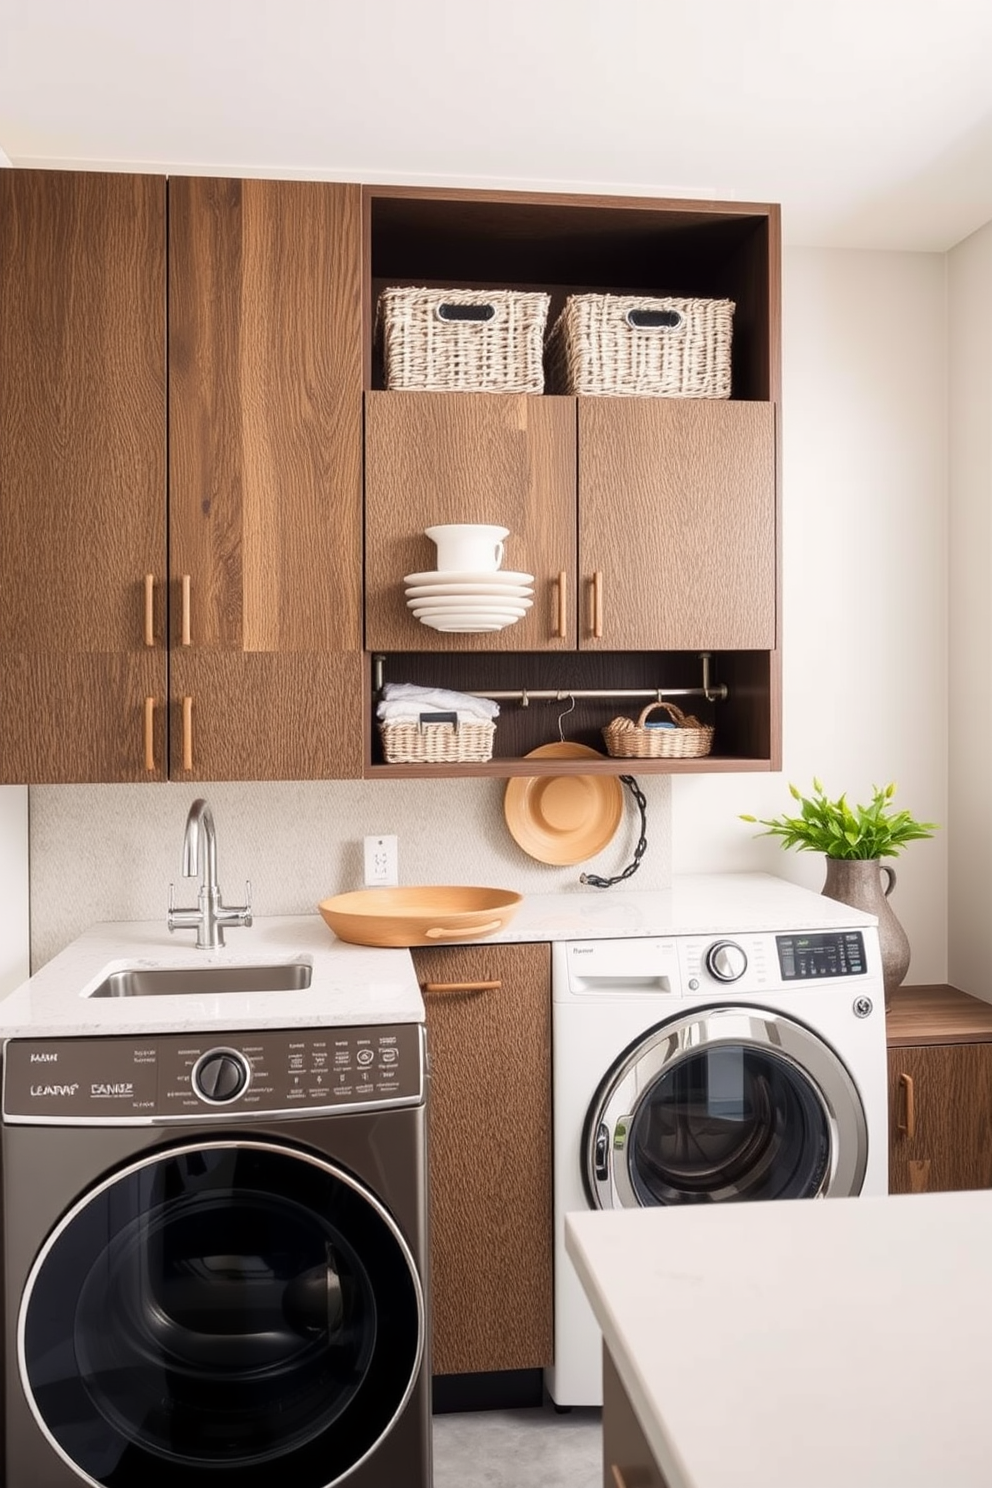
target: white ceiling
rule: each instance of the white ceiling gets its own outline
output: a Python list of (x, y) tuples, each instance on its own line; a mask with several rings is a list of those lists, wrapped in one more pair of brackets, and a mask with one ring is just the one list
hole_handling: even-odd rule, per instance
[(992, 218), (992, 0), (0, 0), (0, 148), (14, 165), (306, 176), (328, 179), (591, 190), (781, 202), (787, 242), (865, 248), (946, 249)]

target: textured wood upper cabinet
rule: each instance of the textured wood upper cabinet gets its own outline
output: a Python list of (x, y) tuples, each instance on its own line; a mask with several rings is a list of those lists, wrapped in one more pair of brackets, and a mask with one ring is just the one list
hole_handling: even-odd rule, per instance
[(776, 643), (775, 408), (769, 403), (688, 399), (578, 399), (580, 644), (586, 648), (610, 650), (771, 649)]
[(0, 780), (11, 782), (304, 778), (358, 776), (363, 762), (361, 587), (362, 356), (360, 187), (328, 184), (0, 171), (0, 598)]
[(362, 434), (360, 188), (325, 183), (198, 179), (170, 180), (170, 501), (173, 778), (290, 779), (358, 776), (362, 770), (361, 503)]
[[(467, 638), (478, 651), (575, 647), (574, 577), (576, 557), (575, 492), (575, 414), (574, 399), (520, 395), (372, 392), (366, 397), (366, 642), (370, 649), (463, 649)], [(508, 527), (502, 569), (534, 574), (534, 607), (523, 620), (494, 634), (448, 636), (425, 627), (412, 617), (405, 601), (404, 575), (435, 568), (438, 549), (423, 533), (430, 525), (457, 522), (478, 522)], [(566, 634), (558, 636), (558, 575), (565, 572)]]
[(437, 548), (422, 533), (435, 522), (484, 522), (509, 527), (502, 567), (535, 575), (534, 607), (524, 619), (493, 635), (471, 636), (472, 650), (659, 650), (773, 648), (776, 634), (775, 412), (769, 403), (374, 392), (366, 397), (366, 642), (374, 650), (464, 650), (467, 637), (441, 634), (419, 625), (405, 603), (403, 575), (434, 568)]
[(166, 624), (166, 237), (166, 183), (161, 177), (0, 170), (0, 780), (7, 783), (134, 781), (165, 776)]
[(425, 997), (431, 1076), (430, 1109), (430, 1191), (433, 1372), (443, 1374), (540, 1368), (552, 1362), (552, 1188), (550, 947), (546, 944), (484, 945), (416, 949), (411, 953)]

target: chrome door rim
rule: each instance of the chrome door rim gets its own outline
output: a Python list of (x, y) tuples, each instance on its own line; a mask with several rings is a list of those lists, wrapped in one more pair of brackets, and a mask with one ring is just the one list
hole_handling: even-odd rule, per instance
[(389, 1211), (369, 1188), (329, 1160), (281, 1142), (257, 1140), (213, 1140), (207, 1137), (145, 1154), (86, 1190), (47, 1235), (26, 1279), (18, 1310), (17, 1337), (18, 1373), (23, 1393), (36, 1423), (48, 1444), (79, 1480), (93, 1488), (106, 1488), (100, 1480), (92, 1477), (68, 1455), (50, 1431), (37, 1406), (27, 1371), (25, 1340), (27, 1313), (39, 1274), (57, 1240), (90, 1204), (123, 1180), (161, 1162), (202, 1151), (255, 1151), (284, 1156), (313, 1166), (348, 1186), (374, 1210), (389, 1230), (404, 1259), (413, 1286), (417, 1311), (417, 1335), (415, 1357), (403, 1396), (379, 1437), (344, 1473), (324, 1484), (322, 1488), (333, 1488), (369, 1459), (392, 1431), (412, 1396), (423, 1361), (426, 1344), (426, 1310), (423, 1288), (412, 1251)]
[[(588, 1111), (583, 1138), (582, 1164), (585, 1189), (594, 1208), (643, 1208), (633, 1187), (627, 1165), (625, 1136), (642, 1101), (661, 1076), (694, 1055), (733, 1045), (779, 1058), (806, 1082), (824, 1115), (830, 1138), (829, 1162), (817, 1197), (851, 1196), (860, 1192), (867, 1166), (868, 1130), (861, 1096), (845, 1064), (819, 1034), (788, 1016), (764, 1008), (721, 1005), (696, 1010), (648, 1030), (619, 1057), (605, 1076)], [(597, 1177), (595, 1159), (596, 1136), (604, 1126), (607, 1133), (607, 1177)], [(614, 1144), (620, 1138), (620, 1161)]]

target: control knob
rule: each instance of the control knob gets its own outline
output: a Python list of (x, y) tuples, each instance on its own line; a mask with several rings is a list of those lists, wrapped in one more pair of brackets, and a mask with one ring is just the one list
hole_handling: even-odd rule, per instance
[(223, 1104), (234, 1100), (244, 1091), (249, 1081), (250, 1071), (244, 1056), (234, 1050), (224, 1049), (214, 1049), (203, 1055), (193, 1070), (192, 1081), (194, 1090), (202, 1099), (215, 1104)]
[(725, 940), (716, 942), (707, 949), (705, 961), (707, 969), (714, 978), (723, 983), (729, 983), (738, 980), (747, 969), (747, 957), (742, 947), (732, 941)]

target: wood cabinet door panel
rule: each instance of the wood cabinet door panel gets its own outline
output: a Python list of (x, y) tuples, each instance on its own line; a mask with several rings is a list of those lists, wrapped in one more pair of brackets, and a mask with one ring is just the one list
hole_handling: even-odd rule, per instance
[(890, 1048), (888, 1057), (890, 1129), (890, 1193), (962, 1190), (992, 1187), (992, 1043), (978, 1042)]
[[(178, 655), (183, 645), (183, 588), (188, 585), (188, 652), (229, 658), (230, 665), (201, 666), (198, 675), (212, 690), (195, 698), (196, 713), (219, 721), (200, 733), (199, 757), (209, 778), (304, 778), (361, 773), (362, 726), (352, 728), (354, 698), (341, 692), (334, 679), (353, 674), (346, 656), (361, 652), (361, 445), (360, 188), (327, 183), (196, 178), (170, 180), (170, 448), (171, 642)], [(193, 668), (177, 665), (173, 699), (189, 691)], [(173, 775), (184, 778), (181, 755), (173, 754)]]
[[(776, 643), (775, 409), (772, 404), (713, 400), (579, 398), (578, 402), (580, 647), (610, 650), (773, 649)], [(593, 633), (591, 594), (594, 573), (601, 575), (602, 636)]]
[(0, 778), (4, 783), (56, 784), (158, 781), (166, 779), (166, 701), (163, 651), (116, 654), (85, 652), (5, 652), (0, 670)]
[(431, 1262), (434, 1372), (441, 1374), (545, 1367), (552, 1360), (552, 1243), (550, 946), (546, 945), (485, 945), (413, 950), (417, 975), (425, 994), (431, 1075), (429, 1104)]
[[(145, 694), (164, 697), (166, 677), (164, 584), (166, 562), (165, 181), (155, 177), (17, 170), (0, 172), (0, 627), (5, 723), (0, 767), (5, 781), (131, 780), (142, 767), (143, 749), (132, 754), (129, 719), (140, 717)], [(144, 590), (146, 574), (154, 583), (152, 634), (146, 635)], [(72, 696), (83, 685), (97, 689), (92, 697)]]
[[(170, 735), (171, 779), (178, 780), (293, 780), (358, 778), (362, 771), (363, 661), (359, 652), (336, 653), (228, 654), (190, 649), (174, 654), (172, 664), (172, 693)], [(184, 699), (190, 699), (185, 722)]]
[[(366, 643), (369, 649), (410, 651), (574, 649), (576, 629), (573, 578), (575, 570), (575, 400), (527, 395), (373, 392), (366, 395)], [(429, 629), (413, 618), (406, 604), (404, 575), (434, 570), (438, 550), (424, 532), (432, 524), (475, 522), (508, 527), (502, 569), (534, 574), (534, 605), (524, 618), (496, 633), (449, 635)], [(558, 636), (558, 574), (566, 573), (566, 635)]]

